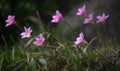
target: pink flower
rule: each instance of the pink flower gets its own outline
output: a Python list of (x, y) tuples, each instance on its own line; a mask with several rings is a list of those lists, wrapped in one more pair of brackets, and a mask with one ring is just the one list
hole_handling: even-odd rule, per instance
[(93, 13), (92, 13), (90, 14), (89, 14), (88, 18), (85, 19), (83, 23), (85, 24), (89, 23), (93, 23)]
[(54, 19), (50, 22), (56, 23), (61, 22), (63, 18), (61, 13), (57, 10), (56, 9), (56, 14), (51, 17)]
[(42, 35), (44, 34), (40, 34), (38, 39), (37, 37), (36, 40), (34, 43), (34, 45), (38, 46), (42, 46), (45, 40), (44, 36)]
[(81, 15), (85, 16), (86, 14), (86, 6), (84, 5), (80, 8), (79, 8), (77, 13), (75, 14), (79, 16)]
[(5, 22), (8, 24), (4, 25), (7, 27), (13, 24), (15, 24), (15, 19), (14, 21), (15, 16), (9, 15), (8, 14), (8, 18)]
[(32, 31), (30, 27), (28, 28), (24, 27), (24, 29), (25, 31), (21, 33), (21, 37), (22, 35), (21, 39), (22, 38), (30, 37)]
[(75, 46), (83, 43), (87, 43), (86, 42), (84, 38), (84, 34), (81, 32), (79, 35), (79, 37), (77, 37), (75, 43), (74, 41)]
[(106, 15), (106, 17), (104, 12), (101, 17), (100, 15), (96, 17), (98, 19), (97, 23), (102, 22), (100, 23), (105, 23), (105, 21), (109, 16), (110, 15)]

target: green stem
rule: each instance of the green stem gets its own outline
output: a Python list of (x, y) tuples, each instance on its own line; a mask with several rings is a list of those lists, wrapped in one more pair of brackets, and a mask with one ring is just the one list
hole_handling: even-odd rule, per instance
[(63, 22), (72, 30), (75, 34), (79, 34), (78, 33), (74, 31), (74, 30), (68, 22), (64, 20)]
[(93, 24), (93, 26), (95, 29), (99, 39), (98, 39), (101, 44), (102, 42), (102, 38), (98, 29), (96, 24)]
[(6, 40), (4, 36), (4, 35), (1, 36), (3, 40), (5, 46), (2, 48), (6, 48), (4, 49), (7, 50), (7, 45)]
[(22, 32), (22, 29), (18, 23), (16, 23), (16, 25)]
[(39, 25), (43, 32), (45, 31), (44, 26), (43, 28), (42, 22), (40, 18), (41, 17), (38, 17), (39, 23)]

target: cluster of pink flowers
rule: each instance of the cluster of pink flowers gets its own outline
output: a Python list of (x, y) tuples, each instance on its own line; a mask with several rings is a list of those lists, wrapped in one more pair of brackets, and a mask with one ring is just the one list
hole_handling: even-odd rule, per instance
[[(28, 27), (24, 27), (24, 32), (23, 32), (20, 34), (22, 39), (25, 38), (29, 38), (31, 35), (32, 31), (31, 27), (27, 28)], [(43, 35), (44, 34), (40, 34), (38, 39), (37, 37), (35, 41), (34, 40), (34, 45), (38, 46), (42, 46), (44, 43), (45, 39)], [(8, 16), (8, 17), (6, 21), (5, 20), (6, 24), (5, 26), (7, 27), (11, 25), (16, 23), (15, 18), (14, 20), (15, 16), (9, 15)]]
[[(57, 10), (56, 9), (56, 14), (51, 17), (53, 18), (51, 22), (54, 23), (62, 22), (63, 20), (62, 14)], [(81, 16), (85, 16), (86, 17), (87, 16), (86, 7), (84, 4), (81, 8), (78, 8), (78, 13), (77, 11), (76, 15)], [(95, 18), (97, 18), (97, 22), (95, 23), (103, 23), (104, 24), (106, 19), (110, 16), (109, 15), (105, 15), (105, 13), (101, 14), (103, 15), (99, 15)], [(87, 18), (85, 18), (83, 23), (86, 24), (90, 23), (94, 23), (93, 16), (95, 14), (91, 13), (90, 13)]]
[[(84, 16), (88, 18), (85, 18), (83, 23), (86, 24), (90, 23), (93, 24), (94, 22), (94, 20), (93, 15), (95, 14), (91, 13), (87, 16), (86, 7), (84, 4), (81, 8), (78, 8), (78, 12), (75, 14), (79, 16)], [(51, 22), (54, 23), (62, 22), (63, 20), (62, 14), (57, 10), (56, 9), (56, 13), (57, 14), (53, 15), (52, 19), (53, 18)], [(95, 18), (97, 18), (97, 22), (95, 23), (103, 23), (104, 24), (106, 19), (110, 16), (109, 15), (105, 15), (105, 13), (101, 14), (103, 15), (99, 15)], [(73, 43), (76, 45), (83, 44), (81, 43), (86, 43), (86, 41), (85, 41), (83, 33), (81, 32), (79, 36), (80, 37), (77, 37), (75, 42)]]
[[(39, 38), (35, 38), (37, 39), (33, 42), (34, 44), (34, 45), (38, 46), (42, 46), (44, 43), (45, 39), (42, 33), (41, 35), (40, 33)], [(24, 27), (24, 29), (25, 31), (21, 33), (21, 38), (27, 38), (31, 36), (31, 31), (32, 33), (31, 27), (28, 28)]]
[[(44, 44), (45, 40), (45, 39), (43, 35), (44, 34), (40, 34), (38, 39), (37, 37), (36, 40), (32, 43), (37, 46), (42, 46)], [(27, 38), (31, 36), (31, 33), (32, 31), (30, 27), (28, 28), (24, 27), (25, 32), (22, 32), (21, 35), (22, 37), (20, 38)]]
[[(94, 24), (95, 23), (93, 18), (93, 13), (91, 13), (87, 16), (86, 8), (86, 6), (84, 5), (80, 8), (78, 8), (78, 13), (77, 11), (76, 15), (81, 16), (86, 16), (84, 17), (88, 16), (86, 17), (88, 18), (85, 18), (83, 23), (86, 24), (90, 24), (88, 23)], [(86, 41), (85, 41), (83, 33), (81, 32), (79, 36), (80, 37), (77, 37), (75, 42), (74, 43), (75, 46), (79, 45), (83, 43), (86, 43)], [(109, 15), (105, 15), (105, 13), (101, 14), (103, 15), (99, 15), (95, 18), (97, 18), (97, 22), (96, 23), (103, 23), (104, 24), (106, 19), (110, 16)]]
[[(95, 18), (99, 19), (97, 21), (97, 23), (103, 23), (104, 24), (106, 19), (110, 16), (109, 15), (105, 15), (105, 13), (101, 14), (103, 15), (99, 15)], [(86, 6), (84, 4), (83, 7), (79, 8), (77, 13), (76, 14), (76, 15), (80, 16), (83, 15), (81, 16), (86, 16), (87, 15), (86, 12)], [(94, 23), (93, 18), (93, 13), (92, 13), (87, 16), (89, 17), (85, 19), (83, 23), (85, 24), (90, 23)]]
[[(93, 17), (93, 13), (90, 13), (88, 16), (86, 10), (86, 6), (84, 5), (80, 8), (78, 8), (78, 12), (75, 14), (79, 16), (84, 16), (88, 18), (85, 18), (83, 23), (86, 24), (90, 23), (94, 23)], [(63, 21), (63, 17), (61, 13), (60, 14), (59, 10), (56, 10), (55, 16), (54, 14), (52, 17), (53, 19), (50, 21), (53, 23), (58, 23)], [(31, 35), (32, 31), (31, 27), (27, 28), (28, 27), (24, 27), (24, 32), (21, 33), (21, 38), (29, 38)], [(32, 43), (37, 46), (42, 46), (44, 43), (45, 39), (43, 35), (44, 34), (40, 34), (38, 38), (36, 38), (36, 40)], [(84, 38), (84, 34), (81, 32), (79, 35), (79, 37), (77, 37), (75, 42), (74, 43), (75, 46), (79, 45), (83, 43), (86, 43), (86, 40)], [(105, 21), (109, 16), (110, 15), (105, 15), (105, 13), (101, 14), (103, 15), (99, 15), (95, 18), (97, 18), (97, 22), (95, 23), (105, 23)], [(14, 17), (15, 19), (15, 16), (9, 15), (8, 16), (8, 17), (6, 21), (6, 25), (5, 26), (7, 27), (11, 25), (16, 23)], [(37, 15), (38, 16), (39, 16), (38, 12)]]

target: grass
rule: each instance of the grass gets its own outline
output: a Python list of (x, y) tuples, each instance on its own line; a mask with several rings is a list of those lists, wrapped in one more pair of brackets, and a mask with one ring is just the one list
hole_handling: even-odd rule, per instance
[[(50, 42), (46, 42), (44, 46), (38, 47), (37, 47), (32, 44), (27, 48), (29, 49), (24, 50), (23, 47), (15, 45), (12, 48), (12, 50), (6, 49), (8, 50), (0, 50), (0, 71), (102, 71), (117, 71), (119, 70), (119, 66), (120, 64), (118, 63), (120, 58), (119, 57), (119, 51), (120, 46), (118, 45), (116, 46), (117, 42), (115, 45), (112, 43), (112, 39), (109, 39), (107, 43), (100, 46), (100, 48), (96, 47), (94, 47), (90, 44), (86, 52), (84, 53), (80, 50), (76, 49), (73, 45), (73, 42), (68, 41), (63, 43), (59, 42), (56, 39), (53, 44), (52, 42), (54, 41), (49, 39), (55, 39), (55, 38), (51, 36), (53, 35), (49, 35), (48, 39), (45, 40), (48, 41), (52, 41)], [(85, 44), (83, 45), (81, 45), (80, 48), (84, 48), (89, 45)], [(46, 35), (48, 35), (47, 33)]]

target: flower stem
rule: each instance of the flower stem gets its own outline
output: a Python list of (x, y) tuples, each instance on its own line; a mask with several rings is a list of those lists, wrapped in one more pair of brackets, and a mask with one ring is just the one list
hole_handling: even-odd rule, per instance
[(74, 31), (74, 30), (69, 23), (65, 20), (63, 21), (74, 33), (78, 35), (78, 33)]
[(16, 23), (16, 25), (22, 32), (22, 29), (18, 23)]

